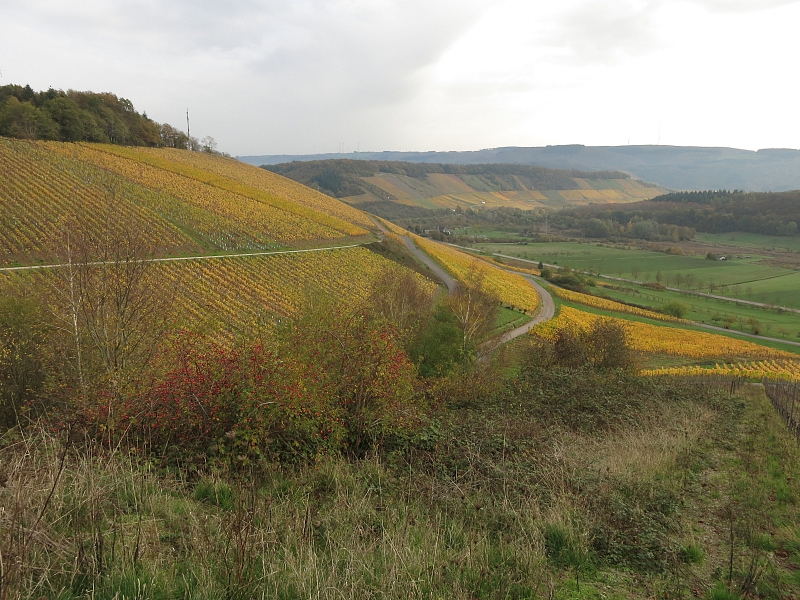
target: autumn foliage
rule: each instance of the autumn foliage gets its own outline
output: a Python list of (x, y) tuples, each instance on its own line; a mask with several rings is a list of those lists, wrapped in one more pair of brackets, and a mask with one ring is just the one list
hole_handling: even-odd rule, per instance
[(260, 460), (293, 461), (340, 453), (360, 455), (411, 431), (420, 423), (422, 407), (416, 387), (416, 370), (403, 349), (392, 326), (367, 323), (362, 315), (298, 321), (291, 329), (266, 342), (252, 339), (237, 346), (221, 344), (194, 333), (181, 332), (157, 361), (164, 367), (141, 392), (116, 402), (109, 393), (83, 417), (96, 439), (109, 444), (127, 442), (137, 449), (146, 448), (155, 455), (186, 462), (215, 459), (238, 466)]

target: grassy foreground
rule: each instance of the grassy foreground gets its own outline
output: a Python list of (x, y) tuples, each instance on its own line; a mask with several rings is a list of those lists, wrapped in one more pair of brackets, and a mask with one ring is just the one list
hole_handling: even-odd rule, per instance
[(2, 598), (516, 598), (739, 597), (792, 598), (800, 591), (800, 521), (796, 505), (800, 490), (800, 452), (758, 386), (745, 386), (735, 397), (623, 375), (558, 370), (521, 377), (489, 399), (480, 395), (450, 407), (409, 445), (359, 460), (331, 459), (299, 467), (265, 465), (244, 474), (160, 468), (144, 458), (116, 452), (93, 452), (77, 439), (67, 446), (45, 434), (3, 438), (1, 499)]

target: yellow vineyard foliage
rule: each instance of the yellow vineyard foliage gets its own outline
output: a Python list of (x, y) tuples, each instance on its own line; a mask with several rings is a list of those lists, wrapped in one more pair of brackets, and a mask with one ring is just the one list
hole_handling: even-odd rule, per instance
[(65, 144), (50, 142), (47, 147), (125, 178), (149, 189), (161, 192), (161, 200), (167, 200), (151, 208), (164, 218), (196, 231), (224, 250), (249, 249), (270, 249), (282, 244), (294, 245), (355, 235), (366, 235), (366, 231), (358, 226), (212, 173), (123, 147), (85, 144)]
[(783, 359), (779, 360), (772, 359), (753, 362), (723, 363), (710, 368), (695, 366), (690, 366), (644, 370), (641, 374), (657, 376), (662, 375), (687, 377), (692, 376), (718, 375), (743, 377), (749, 379), (759, 379), (766, 378), (793, 381), (800, 381), (800, 360)]
[(537, 276), (541, 276), (541, 272), (539, 269), (531, 268), (527, 268), (521, 267), (514, 265), (501, 262), (494, 258), (489, 256), (480, 256), (479, 258), (499, 267), (505, 269), (511, 270), (525, 274)]
[(618, 302), (561, 288), (555, 286), (551, 286), (550, 291), (559, 298), (569, 301), (600, 309), (624, 313), (667, 322), (690, 323), (688, 320), (678, 318), (668, 315), (631, 306)]
[(576, 328), (588, 330), (596, 319), (610, 318), (624, 326), (628, 334), (629, 342), (634, 350), (646, 353), (663, 354), (700, 359), (769, 359), (794, 358), (792, 354), (753, 343), (720, 335), (636, 322), (596, 315), (562, 305), (559, 316), (534, 328), (533, 332), (547, 338), (552, 338), (560, 328)]
[[(170, 281), (178, 282), (181, 293), (182, 312), (190, 317), (191, 322), (209, 322), (211, 329), (224, 328), (245, 331), (261, 322), (291, 315), (300, 308), (305, 298), (320, 293), (327, 297), (337, 298), (351, 306), (356, 306), (365, 300), (377, 275), (390, 264), (376, 254), (361, 248), (343, 249), (254, 257), (210, 259), (194, 261), (163, 263), (163, 268)], [(434, 285), (419, 276), (429, 287)]]
[(471, 269), (482, 269), (485, 275), (485, 284), (487, 289), (498, 297), (504, 304), (526, 312), (534, 312), (538, 305), (538, 294), (533, 286), (520, 275), (510, 273), (449, 246), (435, 242), (412, 234), (415, 241), (424, 251), (443, 266), (452, 276), (461, 281), (465, 280)]
[[(154, 154), (162, 150), (154, 150), (148, 153), (136, 148), (111, 145), (91, 145), (95, 148), (113, 155), (149, 165), (169, 173), (182, 176), (237, 195), (257, 201), (266, 205), (324, 225), (345, 235), (362, 235), (367, 233), (364, 229), (321, 211), (285, 198), (281, 195), (274, 194), (263, 189), (245, 184), (214, 172), (207, 171), (184, 162), (178, 162), (164, 155)], [(229, 159), (207, 155), (209, 159), (227, 162)], [(297, 184), (292, 182), (295, 185), (287, 186), (292, 191)]]
[[(270, 327), (281, 319), (292, 315), (311, 297), (330, 298), (354, 309), (364, 302), (373, 290), (376, 278), (388, 269), (406, 270), (405, 268), (361, 247), (316, 251), (303, 251), (260, 256), (211, 257), (152, 263), (165, 294), (174, 294), (179, 321), (176, 325), (215, 334), (240, 332), (247, 333), (258, 327)], [(21, 274), (0, 274), (0, 285), (23, 277), (50, 278), (58, 275), (54, 270)], [(437, 285), (421, 275), (413, 274), (431, 294)]]
[[(216, 174), (228, 179), (309, 208), (337, 218), (365, 229), (371, 229), (374, 225), (365, 213), (327, 195), (282, 176), (260, 168), (256, 168), (232, 158), (222, 157), (201, 152), (190, 152), (174, 149), (135, 148), (138, 153), (145, 153)], [(356, 229), (348, 229), (350, 235), (359, 235), (364, 232)]]
[(52, 259), (60, 249), (68, 222), (78, 215), (81, 229), (91, 236), (97, 236), (104, 232), (126, 229), (134, 225), (143, 243), (161, 253), (197, 253), (202, 248), (178, 227), (155, 212), (152, 207), (176, 202), (164, 194), (135, 184), (120, 176), (95, 167), (61, 152), (55, 152), (45, 143), (0, 138), (0, 263), (31, 262), (36, 259)]

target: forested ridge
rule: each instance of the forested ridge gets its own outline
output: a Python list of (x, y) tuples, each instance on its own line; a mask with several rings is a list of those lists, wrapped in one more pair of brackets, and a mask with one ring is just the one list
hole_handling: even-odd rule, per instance
[(612, 207), (593, 206), (577, 208), (564, 216), (575, 219), (574, 226), (587, 219), (609, 220), (622, 223), (638, 220), (652, 220), (677, 226), (688, 227), (700, 232), (723, 233), (736, 231), (772, 235), (788, 236), (797, 234), (797, 224), (800, 220), (800, 191), (775, 192), (721, 191), (681, 192), (666, 194), (647, 201)]
[(159, 124), (148, 117), (146, 112), (138, 113), (131, 101), (109, 92), (99, 93), (87, 91), (61, 90), (34, 91), (29, 84), (24, 86), (11, 84), (0, 87), (0, 135), (12, 138), (74, 142), (82, 141), (135, 146), (158, 146), (198, 150), (215, 151), (216, 143), (209, 137), (198, 140), (168, 124)]

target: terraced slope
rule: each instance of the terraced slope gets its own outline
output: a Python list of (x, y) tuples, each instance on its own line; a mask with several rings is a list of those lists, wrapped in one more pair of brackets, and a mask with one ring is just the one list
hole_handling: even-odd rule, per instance
[[(186, 260), (153, 263), (154, 274), (153, 281), (166, 293), (174, 294), (178, 326), (213, 333), (248, 333), (259, 327), (269, 327), (300, 309), (307, 297), (318, 294), (354, 308), (365, 301), (373, 289), (375, 279), (389, 268), (401, 272), (403, 268), (364, 248), (351, 247), (338, 249), (259, 256), (209, 257)], [(58, 274), (52, 269), (30, 272), (0, 272), (0, 293), (5, 284), (19, 283), (21, 278), (33, 278), (45, 284)], [(432, 291), (436, 284), (416, 274), (421, 284)]]
[(339, 159), (275, 164), (264, 168), (325, 192), (355, 206), (362, 206), (380, 214), (375, 205), (388, 203), (408, 207), (432, 209), (455, 208), (489, 208), (501, 206), (524, 209), (555, 208), (592, 204), (623, 203), (651, 199), (663, 192), (662, 188), (631, 178), (626, 173), (606, 171), (592, 172), (551, 169), (526, 165), (505, 165), (481, 164), (473, 165), (427, 164)]
[[(659, 194), (660, 188), (647, 185), (637, 180), (573, 178), (574, 189), (537, 189), (528, 187), (520, 177), (515, 177), (516, 189), (498, 189), (473, 176), (463, 175), (429, 174), (422, 178), (393, 174), (380, 174), (363, 179), (386, 194), (387, 199), (403, 204), (420, 206), (425, 208), (486, 207), (505, 206), (522, 209), (543, 208), (559, 208), (592, 204), (625, 203), (651, 199)], [(381, 200), (378, 193), (372, 191), (362, 195), (342, 199), (354, 205)]]

